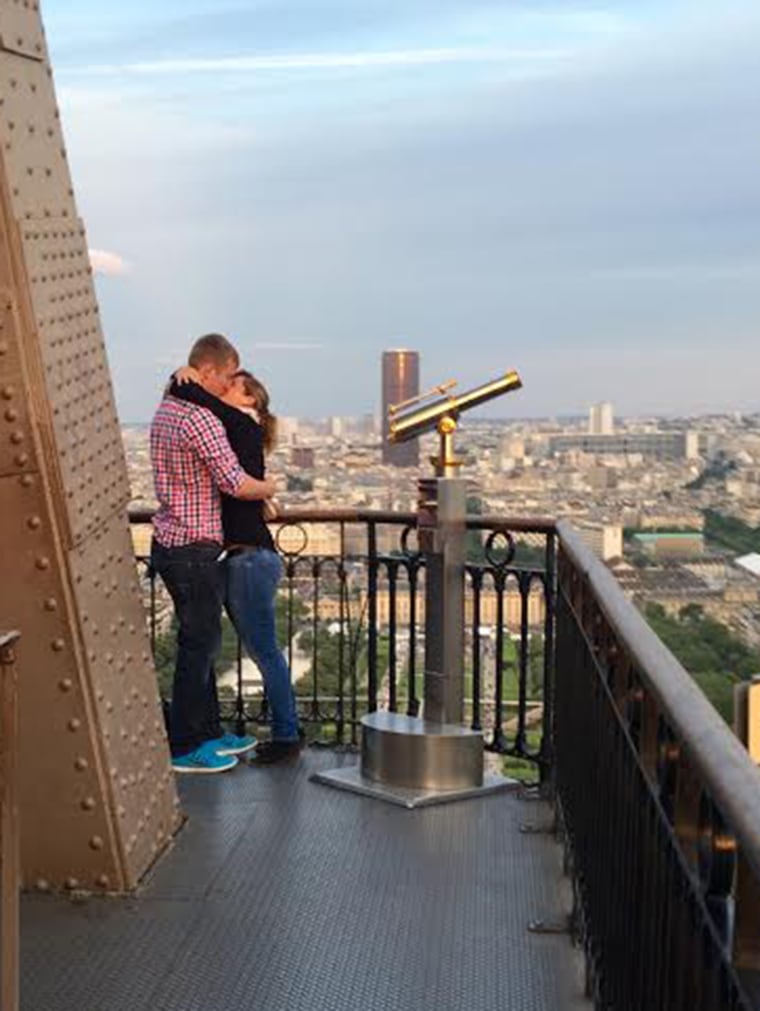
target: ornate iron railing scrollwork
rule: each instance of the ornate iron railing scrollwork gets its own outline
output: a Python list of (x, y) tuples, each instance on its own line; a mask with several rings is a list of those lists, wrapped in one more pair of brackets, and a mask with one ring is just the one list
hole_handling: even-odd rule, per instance
[[(287, 559), (297, 558), (303, 555), (309, 543), (309, 537), (307, 532), (302, 523), (291, 521), (279, 522), (275, 532), (274, 541), (276, 547), (279, 553)], [(294, 549), (293, 547), (283, 543), (283, 534), (287, 534), (293, 531), (297, 531), (302, 537), (301, 543)]]
[[(496, 571), (505, 571), (511, 564), (516, 554), (516, 544), (513, 536), (505, 527), (500, 527), (490, 532), (483, 547), (484, 555), (489, 565)], [(506, 544), (503, 556), (498, 555), (496, 544), (499, 539), (505, 540)]]
[(409, 538), (413, 535), (418, 536), (417, 522), (406, 524), (400, 534), (400, 548), (403, 555), (409, 557), (420, 558), (420, 553), (419, 546), (413, 549), (409, 547)]
[[(296, 698), (301, 718), (325, 740), (357, 746), (361, 715), (377, 706), (417, 716), (421, 712), (425, 558), (415, 543), (417, 514), (361, 510), (290, 510), (272, 521), (274, 540), (284, 564), (285, 651), (292, 670), (296, 661), (308, 668), (308, 686), (301, 671)], [(544, 768), (552, 749), (549, 739), (551, 704), (545, 700), (551, 684), (553, 606), (552, 588), (544, 570), (514, 567), (518, 536), (541, 539), (549, 559), (553, 526), (546, 521), (505, 521), (501, 516), (468, 517), (468, 529), (486, 532), (483, 562), (466, 567), (473, 600), (467, 604), (480, 621), (482, 600), (489, 606), (488, 622), (503, 643), (515, 641), (514, 698), (505, 699), (504, 657), (486, 665), (480, 653), (480, 627), (472, 628), (472, 646), (468, 645), (468, 682), (467, 713), (473, 727), (486, 729), (489, 747), (498, 752), (518, 756)], [(239, 730), (247, 723), (266, 724), (270, 718), (265, 694), (253, 690), (243, 677), (243, 652), (238, 652), (234, 692), (221, 700), (225, 712)], [(544, 638), (544, 674), (540, 687), (545, 709), (539, 750), (528, 744), (524, 709), (528, 702), (527, 679), (529, 667), (537, 662), (528, 653), (536, 636)], [(159, 583), (144, 557), (154, 651), (159, 637), (159, 611), (164, 628), (170, 609), (167, 600), (160, 600)], [(322, 650), (327, 642), (325, 628), (333, 630), (332, 671), (327, 671)], [(325, 528), (340, 533), (330, 555), (321, 553)], [(309, 656), (304, 663), (298, 635), (309, 631)], [(533, 579), (540, 579), (544, 600), (537, 608)], [(151, 514), (144, 510), (134, 514), (134, 522), (148, 523)], [(315, 523), (323, 530), (318, 545), (313, 536)], [(532, 609), (527, 635), (525, 607)], [(509, 595), (509, 614), (503, 597)]]

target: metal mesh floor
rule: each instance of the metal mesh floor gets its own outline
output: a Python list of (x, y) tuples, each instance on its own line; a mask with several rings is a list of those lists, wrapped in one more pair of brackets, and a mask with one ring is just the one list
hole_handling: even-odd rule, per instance
[(183, 778), (179, 786), (190, 821), (138, 894), (128, 899), (73, 900), (29, 895), (22, 900), (22, 1011), (243, 1011), (268, 1007), (274, 1011), (420, 1011), (427, 1008), (456, 1011), (566, 1011), (589, 1007), (580, 997), (578, 958), (566, 936), (530, 934), (526, 928), (532, 918), (557, 918), (562, 890), (560, 851), (551, 836), (521, 834), (520, 823), (548, 819), (548, 808), (505, 794), (412, 812), (309, 782), (310, 772), (356, 761), (355, 757), (308, 751), (296, 766), (259, 769), (242, 766), (227, 776)]

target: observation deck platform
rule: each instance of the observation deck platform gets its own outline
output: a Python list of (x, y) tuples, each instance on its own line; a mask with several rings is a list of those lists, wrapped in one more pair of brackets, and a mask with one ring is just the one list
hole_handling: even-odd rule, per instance
[(574, 1011), (591, 1007), (582, 996), (582, 959), (566, 934), (535, 934), (527, 929), (532, 920), (556, 921), (566, 913), (569, 884), (562, 874), (561, 850), (553, 835), (521, 832), (524, 823), (545, 824), (552, 818), (549, 806), (514, 792), (413, 811), (324, 787), (309, 780), (310, 773), (358, 761), (357, 755), (311, 748), (294, 765), (254, 768), (243, 764), (231, 774), (180, 778), (181, 801), (190, 820), (136, 895), (126, 898), (87, 898), (28, 895), (22, 899), (22, 1008), (26, 1011), (323, 1011), (423, 1011), (494, 1011)]

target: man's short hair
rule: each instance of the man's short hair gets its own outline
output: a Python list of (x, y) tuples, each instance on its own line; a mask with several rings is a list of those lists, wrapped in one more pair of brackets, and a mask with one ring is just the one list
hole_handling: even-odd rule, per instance
[(232, 358), (239, 366), (239, 356), (237, 350), (227, 338), (220, 334), (212, 333), (198, 338), (191, 349), (188, 360), (190, 366), (197, 368), (205, 364), (211, 364), (219, 368), (225, 366)]

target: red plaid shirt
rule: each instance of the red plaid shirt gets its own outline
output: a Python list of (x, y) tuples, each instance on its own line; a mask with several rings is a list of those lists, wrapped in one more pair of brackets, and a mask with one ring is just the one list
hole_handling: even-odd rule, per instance
[(151, 453), (155, 490), (159, 505), (153, 521), (156, 539), (165, 547), (176, 547), (199, 541), (223, 542), (220, 491), (233, 496), (246, 476), (230, 446), (222, 422), (205, 408), (167, 396), (159, 406), (151, 427)]

